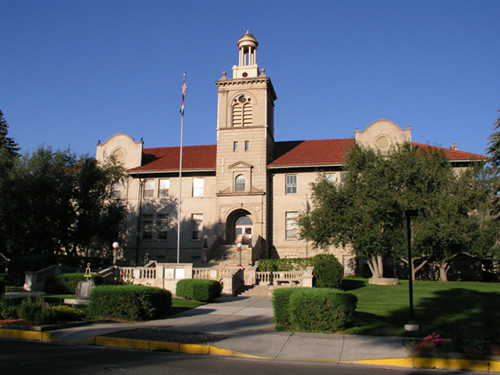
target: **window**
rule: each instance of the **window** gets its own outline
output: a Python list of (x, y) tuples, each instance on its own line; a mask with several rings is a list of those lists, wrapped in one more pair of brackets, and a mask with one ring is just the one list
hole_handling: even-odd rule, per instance
[(193, 178), (193, 185), (192, 196), (195, 197), (203, 197), (204, 191), (204, 179), (202, 178)]
[(155, 181), (153, 180), (146, 180), (144, 184), (144, 188), (143, 197), (146, 198), (153, 198), (154, 196), (154, 191)]
[(141, 222), (142, 226), (141, 230), (142, 234), (142, 239), (147, 240), (152, 240), (153, 238), (153, 215), (151, 214), (144, 214), (146, 215), (142, 215), (142, 219)]
[(247, 126), (252, 125), (253, 110), (251, 102), (251, 98), (241, 95), (233, 100), (233, 126)]
[(164, 214), (159, 214), (157, 218), (156, 229), (157, 227), (157, 239), (160, 240), (167, 240), (168, 226), (168, 215)]
[(245, 151), (249, 151), (249, 141), (245, 141), (245, 145), (244, 148), (245, 146)]
[(233, 150), (235, 153), (238, 149), (238, 143), (239, 142), (235, 141), (233, 143)]
[(197, 240), (197, 241), (202, 239), (203, 223), (203, 214), (192, 214), (191, 223), (192, 221), (192, 240)]
[(297, 175), (286, 175), (286, 194), (296, 194), (297, 192)]
[(170, 179), (160, 179), (159, 184), (159, 197), (163, 197), (168, 196), (170, 187)]
[(122, 193), (122, 187), (121, 183), (117, 182), (112, 185), (112, 197), (116, 199), (120, 199), (123, 198)]
[(238, 175), (235, 180), (235, 191), (238, 192), (244, 192), (245, 190), (245, 186), (246, 180), (244, 175)]
[(297, 237), (297, 223), (298, 213), (296, 212), (285, 212), (285, 217), (286, 239), (296, 239)]

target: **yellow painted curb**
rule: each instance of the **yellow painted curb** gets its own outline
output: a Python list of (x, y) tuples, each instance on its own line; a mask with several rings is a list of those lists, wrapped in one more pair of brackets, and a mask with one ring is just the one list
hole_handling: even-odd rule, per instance
[(1, 328), (0, 331), (0, 337), (7, 338), (22, 339), (36, 341), (54, 341), (52, 336), (49, 332), (35, 331), (24, 330), (10, 329), (5, 329)]
[(97, 336), (95, 339), (95, 345), (113, 347), (118, 347), (123, 348), (134, 349), (149, 350), (149, 341), (145, 340), (118, 338), (111, 337)]
[(477, 360), (457, 359), (429, 358), (417, 357), (415, 358), (401, 358), (379, 359), (368, 359), (364, 360), (346, 361), (350, 363), (367, 364), (393, 366), (404, 367), (437, 369), (462, 370), (467, 370), (489, 372), (500, 372), (500, 361)]

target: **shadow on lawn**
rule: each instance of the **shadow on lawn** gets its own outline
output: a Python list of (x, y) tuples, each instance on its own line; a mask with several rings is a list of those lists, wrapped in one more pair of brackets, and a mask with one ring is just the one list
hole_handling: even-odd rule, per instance
[(409, 308), (394, 310), (383, 316), (361, 312), (355, 312), (355, 326), (349, 329), (350, 333), (364, 335), (382, 335), (412, 337), (424, 337), (435, 332), (445, 338), (451, 339), (455, 342), (473, 342), (479, 344), (500, 344), (500, 293), (492, 293), (460, 288), (447, 289), (434, 292), (432, 297), (420, 299), (414, 305), (415, 311), (414, 315), (421, 328), (420, 332), (404, 332), (404, 326), (409, 320)]
[(361, 280), (356, 280), (347, 278), (342, 281), (342, 289), (346, 291), (358, 289), (364, 287), (366, 284), (367, 283)]

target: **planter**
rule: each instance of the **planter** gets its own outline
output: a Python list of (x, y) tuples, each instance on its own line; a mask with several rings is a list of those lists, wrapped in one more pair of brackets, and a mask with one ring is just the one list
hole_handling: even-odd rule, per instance
[(373, 277), (369, 279), (369, 284), (380, 285), (398, 285), (399, 283), (399, 279), (397, 278), (375, 278)]

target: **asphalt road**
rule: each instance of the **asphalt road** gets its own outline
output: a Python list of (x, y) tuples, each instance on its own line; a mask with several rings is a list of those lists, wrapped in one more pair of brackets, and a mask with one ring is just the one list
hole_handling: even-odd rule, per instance
[(68, 374), (75, 375), (82, 374), (111, 375), (115, 374), (136, 375), (166, 374), (173, 375), (181, 374), (196, 375), (234, 374), (243, 375), (267, 375), (284, 374), (288, 375), (309, 374), (320, 375), (324, 374), (333, 375), (369, 375), (463, 374), (460, 372), (449, 372), (433, 370), (383, 369), (360, 366), (316, 363), (303, 363), (251, 360), (229, 357), (203, 356), (171, 353), (139, 351), (89, 346), (85, 346), (0, 339), (0, 375), (49, 375)]

